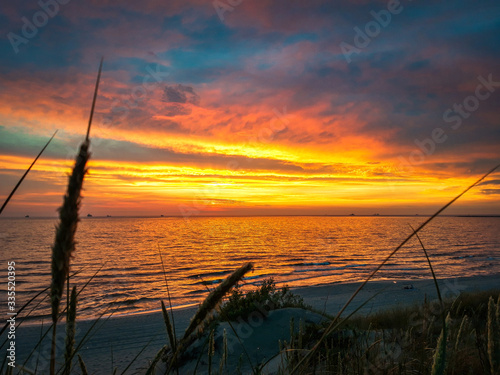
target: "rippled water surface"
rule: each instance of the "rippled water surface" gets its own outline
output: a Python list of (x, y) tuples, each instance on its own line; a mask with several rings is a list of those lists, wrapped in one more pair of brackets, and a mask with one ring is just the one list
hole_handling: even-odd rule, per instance
[[(247, 276), (246, 283), (253, 285), (272, 275), (278, 283), (287, 283), (291, 286), (307, 286), (335, 282), (357, 281), (366, 277), (411, 231), (410, 225), (417, 226), (426, 219), (421, 217), (237, 217), (227, 218), (206, 218), (83, 218), (79, 225), (77, 250), (72, 261), (72, 272), (79, 272), (71, 281), (72, 285), (82, 286), (97, 272), (95, 277), (81, 294), (79, 304), (80, 317), (90, 317), (102, 312), (129, 313), (159, 309), (161, 299), (168, 300), (160, 256), (161, 252), (174, 306), (198, 302), (207, 294), (207, 288), (212, 288), (234, 269), (249, 261), (254, 263), (255, 271)], [(438, 277), (470, 276), (498, 273), (500, 262), (500, 218), (443, 217), (437, 219), (421, 232), (421, 239), (429, 252)], [(54, 237), (56, 219), (0, 219), (1, 261), (6, 272), (6, 261), (16, 261), (17, 302), (18, 306), (49, 285), (50, 275), (51, 247)], [(416, 240), (411, 240), (377, 275), (377, 279), (429, 278), (430, 274), (420, 246)], [(48, 315), (48, 305), (45, 301), (32, 313), (36, 316)], [(1, 291), (2, 304), (6, 300), (5, 290)]]

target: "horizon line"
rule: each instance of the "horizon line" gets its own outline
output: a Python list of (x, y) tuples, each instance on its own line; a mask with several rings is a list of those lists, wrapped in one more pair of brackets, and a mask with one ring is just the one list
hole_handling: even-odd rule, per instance
[[(229, 217), (238, 218), (265, 217), (426, 217), (433, 216), (430, 214), (353, 214), (277, 214), (239, 215), (193, 215), (186, 217), (182, 215), (168, 215), (164, 214), (156, 215), (89, 215), (80, 216), (79, 219), (94, 219), (133, 218), (184, 218), (188, 219), (197, 218)], [(0, 220), (17, 219), (58, 219), (58, 216), (41, 216), (22, 215), (16, 216), (0, 217)], [(500, 217), (500, 214), (445, 214), (440, 217)]]

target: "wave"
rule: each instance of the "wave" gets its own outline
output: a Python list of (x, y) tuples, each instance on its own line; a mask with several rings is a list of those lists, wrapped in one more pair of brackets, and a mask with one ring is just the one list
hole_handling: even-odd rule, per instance
[(202, 280), (189, 284), (192, 285), (212, 285), (221, 283), (224, 279), (214, 279), (212, 280)]
[(295, 270), (294, 272), (318, 272), (333, 271), (349, 269), (366, 267), (368, 265), (366, 264), (355, 264), (353, 265), (347, 265), (339, 267), (316, 268), (302, 269)]
[(184, 293), (184, 295), (191, 295), (195, 296), (198, 295), (202, 295), (206, 293), (207, 291), (204, 289), (200, 290), (195, 290), (189, 291)]
[(277, 276), (279, 274), (275, 274), (268, 273), (264, 274), (263, 274), (251, 276), (247, 276), (242, 279), (244, 280), (253, 280), (260, 279), (273, 276)]
[(323, 262), (314, 262), (298, 263), (290, 264), (290, 266), (306, 266), (323, 265), (330, 265), (331, 263), (327, 261)]
[(233, 270), (224, 270), (220, 271), (215, 271), (207, 272), (196, 274), (191, 275), (187, 276), (187, 278), (192, 279), (196, 279), (201, 277), (205, 278), (217, 276), (225, 275), (229, 274), (233, 272)]

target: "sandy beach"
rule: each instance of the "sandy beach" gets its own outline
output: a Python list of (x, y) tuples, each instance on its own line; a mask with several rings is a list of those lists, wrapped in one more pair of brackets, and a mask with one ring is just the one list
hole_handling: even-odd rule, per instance
[[(84, 360), (90, 373), (95, 374), (111, 373), (113, 367), (118, 367), (120, 373), (137, 357), (134, 362), (127, 370), (126, 374), (143, 373), (149, 362), (168, 340), (161, 312), (150, 313), (104, 318), (96, 324), (84, 346), (78, 350)], [(373, 298), (359, 310), (356, 314), (368, 315), (381, 310), (396, 308), (422, 303), (426, 297), (429, 301), (437, 299), (433, 279), (421, 280), (379, 281), (369, 282), (348, 308), (342, 316), (346, 316), (353, 311), (368, 299)], [(360, 283), (340, 283), (336, 284), (292, 289), (294, 293), (301, 295), (314, 309), (334, 315), (339, 311), (355, 290), (359, 287)], [(460, 292), (472, 292), (492, 289), (500, 287), (500, 274), (490, 276), (480, 276), (439, 280), (442, 295), (447, 298), (457, 297)], [(19, 367), (24, 362), (43, 332), (48, 328), (40, 325), (20, 326), (16, 334), (17, 357), (16, 362)], [(24, 366), (29, 369), (37, 368), (39, 372), (47, 366), (50, 348), (49, 341), (46, 337)], [(191, 307), (174, 310), (176, 332), (183, 332), (196, 308)], [(94, 321), (79, 321), (76, 342), (78, 343), (92, 325)], [(60, 354), (64, 347), (64, 328), (60, 327), (59, 332), (58, 348)], [(283, 321), (282, 327), (288, 327), (289, 321)], [(286, 338), (290, 332), (281, 332)], [(253, 331), (258, 332), (258, 324)], [(290, 320), (287, 314), (284, 320)]]

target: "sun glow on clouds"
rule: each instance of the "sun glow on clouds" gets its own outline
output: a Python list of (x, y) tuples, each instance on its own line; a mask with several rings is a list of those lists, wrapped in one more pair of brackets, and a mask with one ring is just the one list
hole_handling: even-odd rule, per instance
[[(311, 213), (307, 209), (317, 209), (316, 213), (346, 213), (353, 209), (377, 210), (382, 206), (412, 206), (420, 199), (430, 204), (440, 204), (471, 181), (464, 179), (454, 179), (455, 188), (450, 189), (448, 185), (435, 178), (418, 181), (373, 175), (373, 170), (381, 170), (380, 166), (348, 170), (342, 173), (324, 173), (304, 170), (291, 173), (246, 169), (218, 169), (151, 163), (151, 164), (94, 160), (90, 162), (85, 192), (86, 209), (103, 215), (108, 211), (125, 213), (136, 212), (137, 205), (152, 211), (179, 215), (185, 206), (201, 215), (212, 214), (271, 213), (275, 210), (297, 209), (301, 212)], [(40, 198), (48, 199), (57, 204), (65, 187), (66, 177), (70, 170), (70, 162), (63, 168), (60, 160), (44, 160), (36, 166), (32, 179), (35, 183), (33, 190), (27, 189), (19, 200), (19, 207), (25, 207), (31, 200), (41, 207)], [(31, 160), (17, 157), (1, 157), (0, 167), (14, 176)], [(51, 183), (54, 191), (41, 196), (36, 186), (37, 180)], [(485, 198), (476, 194), (468, 199), (472, 202)], [(111, 202), (120, 202), (116, 208)]]
[[(479, 8), (470, 0), (460, 0), (452, 9), (447, 5), (412, 4), (348, 64), (338, 46), (343, 40), (352, 43), (353, 27), (365, 25), (368, 16), (384, 4), (373, 2), (303, 3), (295, 0), (285, 5), (276, 2), (242, 3), (221, 22), (212, 8), (203, 2), (149, 1), (125, 4), (119, 9), (95, 1), (86, 6), (72, 2), (17, 54), (0, 44), (2, 70), (0, 77), (0, 185), (5, 196), (50, 134), (60, 128), (57, 138), (37, 164), (7, 210), (12, 215), (32, 213), (52, 215), (61, 200), (67, 177), (87, 120), (95, 78), (96, 62), (103, 53), (106, 59), (92, 131), (92, 156), (86, 185), (84, 207), (95, 214), (179, 214), (186, 210), (199, 214), (271, 214), (428, 213), (454, 195), (500, 160), (497, 114), (500, 92), (494, 92), (453, 132), (443, 118), (444, 111), (473, 94), (478, 76), (491, 74), (499, 82), (498, 24), (490, 19), (500, 5), (492, 1)], [(456, 213), (499, 213), (499, 185), (488, 182), (468, 195)], [(418, 147), (437, 128), (447, 129), (447, 140), (430, 152)], [(4, 27), (16, 28), (17, 19), (31, 10), (12, 4)]]

